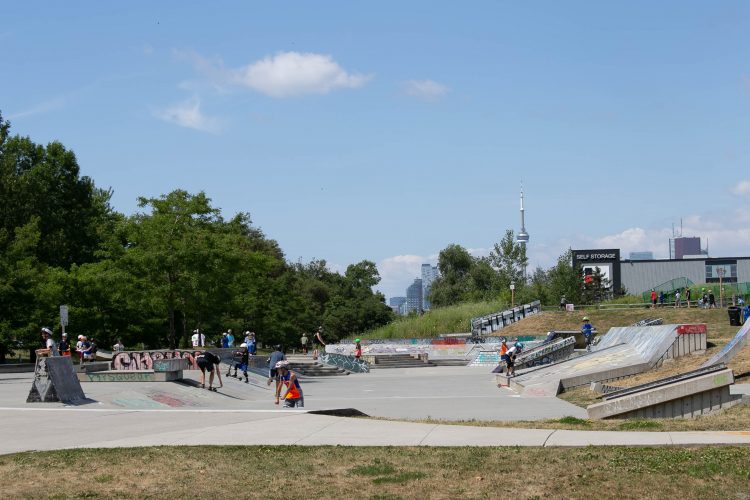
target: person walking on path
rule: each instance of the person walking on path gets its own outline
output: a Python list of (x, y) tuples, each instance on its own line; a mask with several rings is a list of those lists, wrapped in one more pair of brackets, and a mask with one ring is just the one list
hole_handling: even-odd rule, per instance
[(281, 345), (275, 345), (273, 351), (267, 360), (269, 368), (269, 377), (267, 383), (270, 386), (272, 382), (276, 382), (275, 391), (276, 396), (275, 399), (275, 404), (279, 404), (279, 397), (280, 383), (279, 374), (276, 365), (280, 362), (286, 360), (286, 357), (282, 350)]
[(685, 297), (687, 308), (690, 308), (691, 295), (691, 291), (689, 287), (687, 287), (685, 291)]
[(300, 339), (300, 343), (302, 348), (302, 352), (306, 355), (308, 354), (308, 344), (309, 340), (306, 333), (303, 332), (301, 337)]
[(675, 303), (674, 308), (677, 308), (681, 307), (681, 294), (679, 288), (675, 293)]
[(277, 388), (276, 395), (276, 401), (278, 402), (281, 396), (281, 386), (285, 387), (286, 391), (283, 397), (284, 401), (283, 408), (304, 407), (304, 396), (296, 373), (289, 369), (289, 362), (284, 360), (278, 362), (275, 367), (279, 374), (280, 383)]
[(652, 305), (652, 308), (656, 308), (657, 302), (657, 294), (655, 290), (653, 289), (652, 288), (650, 296)]
[(196, 357), (196, 362), (201, 372), (201, 378), (200, 387), (205, 389), (205, 375), (207, 370), (209, 373), (209, 385), (208, 390), (215, 391), (218, 389), (213, 387), (214, 373), (218, 377), (218, 381), (220, 385), (219, 388), (223, 387), (219, 365), (221, 361), (220, 357), (212, 352), (206, 351)]
[(591, 346), (593, 338), (593, 326), (590, 322), (588, 317), (584, 316), (583, 319), (583, 323), (581, 331), (585, 339), (586, 349), (587, 351), (591, 351)]

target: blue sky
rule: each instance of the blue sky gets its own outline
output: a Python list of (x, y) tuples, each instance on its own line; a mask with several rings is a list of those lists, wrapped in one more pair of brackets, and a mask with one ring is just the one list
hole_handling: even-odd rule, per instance
[(402, 295), (423, 262), (434, 262), (439, 250), (455, 242), (484, 255), (509, 227), (517, 230), (519, 182), (525, 185), (531, 266), (550, 266), (566, 248), (618, 247), (624, 251), (649, 250), (666, 258), (672, 227), (682, 220), (684, 234), (704, 237), (713, 256), (750, 254), (750, 41), (750, 5), (746, 2), (392, 2), (214, 2), (5, 2), (0, 20), (0, 109), (15, 131), (42, 143), (57, 139), (76, 152), (84, 174), (114, 191), (114, 208), (132, 214), (138, 196), (157, 196), (177, 188), (206, 192), (227, 216), (246, 210), (269, 237), (278, 240), (290, 261), (325, 258), (336, 271), (365, 258), (377, 263), (383, 278), (380, 288), (389, 296)]

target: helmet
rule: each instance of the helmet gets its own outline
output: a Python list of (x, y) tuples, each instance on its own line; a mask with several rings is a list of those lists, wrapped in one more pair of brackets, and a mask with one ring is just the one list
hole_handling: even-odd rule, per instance
[(52, 335), (52, 331), (47, 327), (42, 327), (41, 330), (42, 332), (47, 334)]
[(581, 319), (584, 321), (589, 321), (589, 318), (586, 316), (585, 316)]
[(519, 349), (523, 349), (523, 344), (520, 342), (516, 342), (514, 345), (515, 347)]
[(358, 338), (356, 338), (355, 341), (355, 343), (360, 343), (361, 340)]
[(246, 348), (247, 346), (247, 344), (245, 343), (243, 343), (239, 346), (242, 348)]
[(275, 366), (276, 369), (282, 368), (286, 368), (289, 366), (289, 362), (284, 360), (280, 360), (282, 361), (278, 361)]

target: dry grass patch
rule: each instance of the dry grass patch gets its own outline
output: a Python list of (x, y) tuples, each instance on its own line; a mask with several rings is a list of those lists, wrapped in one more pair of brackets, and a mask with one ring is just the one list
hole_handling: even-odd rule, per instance
[(8, 498), (71, 497), (106, 498), (198, 498), (224, 496), (236, 498), (426, 498), (435, 499), (465, 497), (496, 498), (509, 491), (514, 498), (612, 498), (677, 497), (685, 499), (714, 497), (735, 498), (750, 494), (750, 447), (642, 448), (591, 448), (571, 449), (507, 448), (271, 447), (164, 447), (100, 450), (84, 449), (9, 455), (0, 457), (0, 474), (7, 479), (3, 492)]

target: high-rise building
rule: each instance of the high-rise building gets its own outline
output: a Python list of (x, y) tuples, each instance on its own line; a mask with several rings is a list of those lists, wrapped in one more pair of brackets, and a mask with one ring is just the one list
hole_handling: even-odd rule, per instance
[(681, 237), (670, 238), (669, 242), (670, 244), (670, 259), (682, 259), (687, 255), (700, 255), (704, 253), (701, 248), (701, 241), (700, 237)]
[(400, 314), (404, 314), (403, 310), (408, 298), (401, 296), (397, 297), (391, 297), (389, 300), (389, 306), (393, 309), (395, 313)]
[(406, 300), (406, 306), (407, 314), (413, 311), (418, 312), (418, 313), (422, 311), (422, 281), (420, 278), (416, 278), (412, 284), (407, 289)]
[(654, 260), (653, 252), (649, 251), (638, 251), (634, 252), (629, 252), (629, 260)]
[(422, 264), (421, 269), (422, 291), (422, 310), (428, 310), (431, 308), (431, 304), (429, 300), (429, 293), (430, 293), (432, 284), (439, 274), (437, 267), (429, 264)]

